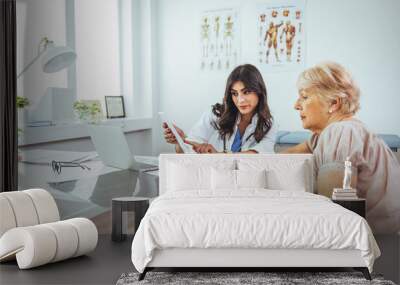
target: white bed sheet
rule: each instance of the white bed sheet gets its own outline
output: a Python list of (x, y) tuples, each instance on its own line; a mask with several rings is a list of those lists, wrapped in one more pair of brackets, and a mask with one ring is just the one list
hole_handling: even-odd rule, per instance
[(141, 273), (152, 259), (155, 249), (178, 248), (242, 248), (305, 249), (358, 249), (367, 266), (372, 273), (373, 261), (380, 255), (380, 251), (365, 219), (354, 213), (332, 202), (326, 197), (305, 192), (258, 189), (245, 189), (247, 190), (210, 192), (197, 190), (167, 193), (155, 199), (140, 224), (132, 244), (132, 261), (136, 269)]

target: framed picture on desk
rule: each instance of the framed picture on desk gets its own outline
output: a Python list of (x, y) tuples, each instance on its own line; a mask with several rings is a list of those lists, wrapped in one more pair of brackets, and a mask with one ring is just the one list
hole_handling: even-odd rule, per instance
[(107, 118), (124, 118), (125, 116), (125, 112), (124, 105), (123, 96), (105, 96), (105, 101), (107, 116)]

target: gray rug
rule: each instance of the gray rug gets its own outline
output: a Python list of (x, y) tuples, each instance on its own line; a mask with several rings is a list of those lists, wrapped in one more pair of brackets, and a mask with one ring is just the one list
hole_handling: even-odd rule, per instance
[(391, 281), (384, 280), (381, 276), (372, 275), (373, 281), (366, 280), (361, 272), (148, 272), (144, 280), (138, 281), (139, 273), (134, 273), (122, 274), (116, 284), (117, 285), (155, 284), (159, 285), (168, 284), (176, 285), (191, 284), (211, 284), (215, 285), (220, 284), (226, 285), (239, 284), (282, 284), (286, 285), (299, 284), (326, 284), (330, 285), (359, 284), (375, 284), (396, 285)]

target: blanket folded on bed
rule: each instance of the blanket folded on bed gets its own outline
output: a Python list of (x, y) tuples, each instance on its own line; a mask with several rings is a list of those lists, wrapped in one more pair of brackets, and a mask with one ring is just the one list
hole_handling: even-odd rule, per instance
[(166, 193), (153, 201), (145, 216), (142, 220), (134, 238), (132, 246), (132, 261), (137, 270), (141, 273), (152, 258), (155, 249), (175, 248), (248, 248), (299, 249), (358, 249), (371, 273), (374, 261), (381, 254), (366, 220), (360, 216), (332, 202), (326, 197), (305, 192), (258, 189), (248, 189), (239, 191), (221, 191), (211, 193), (194, 191), (186, 191)]

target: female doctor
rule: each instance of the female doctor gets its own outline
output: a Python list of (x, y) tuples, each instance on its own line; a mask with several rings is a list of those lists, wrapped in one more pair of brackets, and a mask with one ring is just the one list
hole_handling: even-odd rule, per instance
[[(202, 153), (273, 153), (274, 149), (276, 130), (273, 124), (273, 119), (267, 101), (267, 93), (264, 81), (261, 74), (255, 66), (248, 64), (236, 67), (230, 74), (227, 81), (224, 98), (222, 104), (216, 103), (209, 112), (204, 113), (201, 118), (190, 131), (188, 136), (180, 129), (176, 127), (178, 132), (185, 142), (191, 144), (195, 152)], [(183, 152), (179, 146), (176, 139), (167, 124), (163, 123), (164, 133), (164, 137), (167, 143), (175, 144), (175, 149), (178, 154)]]

